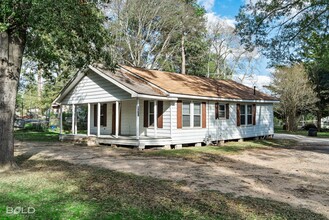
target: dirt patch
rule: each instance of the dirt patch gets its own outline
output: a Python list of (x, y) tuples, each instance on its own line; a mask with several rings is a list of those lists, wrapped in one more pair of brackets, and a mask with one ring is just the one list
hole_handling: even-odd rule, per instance
[(160, 157), (146, 157), (141, 153), (130, 149), (99, 147), (89, 147), (73, 145), (68, 143), (35, 143), (21, 142), (16, 144), (15, 155), (29, 155), (28, 158), (37, 160), (54, 159), (66, 161), (75, 164), (85, 164), (140, 175), (172, 180), (186, 183), (184, 190), (190, 191), (211, 190), (216, 190), (226, 193), (232, 193), (237, 196), (250, 196), (270, 199), (287, 203), (297, 207), (302, 207), (323, 214), (329, 218), (329, 155), (326, 151), (316, 152), (306, 149), (286, 149), (274, 148), (270, 150), (248, 150), (240, 154), (219, 156), (219, 160), (213, 157), (210, 162), (197, 163), (181, 159), (171, 159)]

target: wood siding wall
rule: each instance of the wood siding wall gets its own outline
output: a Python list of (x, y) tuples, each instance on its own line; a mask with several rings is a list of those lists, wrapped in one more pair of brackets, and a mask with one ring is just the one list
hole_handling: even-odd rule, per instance
[(131, 95), (115, 85), (106, 80), (97, 74), (92, 72), (87, 75), (76, 85), (74, 89), (71, 90), (61, 103), (64, 104), (82, 104), (100, 102), (109, 102), (119, 100), (124, 100), (131, 99)]

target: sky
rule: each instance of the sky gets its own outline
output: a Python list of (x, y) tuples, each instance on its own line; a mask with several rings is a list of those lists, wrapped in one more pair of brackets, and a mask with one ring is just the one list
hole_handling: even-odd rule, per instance
[[(206, 16), (207, 16), (208, 20), (217, 19), (225, 20), (230, 25), (234, 26), (235, 22), (235, 16), (237, 16), (239, 9), (247, 0), (198, 0), (198, 3), (205, 8), (207, 12)], [(263, 55), (259, 62), (258, 71), (256, 78), (256, 86), (260, 91), (265, 91), (263, 86), (269, 84), (271, 80), (269, 76), (272, 69), (267, 68), (267, 59)], [(253, 86), (253, 83), (248, 80), (242, 83), (248, 86)]]

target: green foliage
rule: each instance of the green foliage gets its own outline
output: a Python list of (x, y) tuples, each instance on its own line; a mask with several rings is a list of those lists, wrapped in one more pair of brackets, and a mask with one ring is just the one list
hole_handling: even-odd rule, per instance
[[(304, 130), (292, 131), (283, 130), (282, 127), (283, 126), (275, 126), (275, 133), (291, 134), (298, 135), (308, 136), (308, 131)], [(315, 138), (329, 138), (329, 131), (319, 131), (317, 133), (317, 137)]]
[(58, 134), (59, 133), (50, 131), (47, 129), (48, 130), (38, 131), (30, 131), (23, 129), (24, 130), (19, 130), (15, 131), (14, 135), (16, 140), (22, 141), (35, 142), (58, 142), (59, 140)]
[(48, 131), (48, 125), (45, 123), (39, 122), (37, 123), (28, 123), (24, 125), (24, 129), (23, 130), (25, 131), (29, 131), (44, 132)]
[(272, 62), (278, 64), (283, 63), (303, 57), (303, 52), (302, 48), (304, 43), (308, 41), (315, 32), (324, 43), (329, 31), (327, 22), (329, 18), (327, 0), (320, 0), (316, 1), (310, 0), (282, 1), (274, 1), (260, 0), (255, 2), (251, 1), (240, 9), (239, 15), (237, 17), (237, 31), (242, 38), (242, 42), (251, 50), (255, 46), (259, 46), (268, 57), (272, 59)]
[(275, 111), (284, 118), (287, 126), (287, 130), (293, 131), (297, 129), (297, 124), (298, 118), (301, 114), (310, 112), (315, 110), (315, 103), (318, 101), (314, 92), (311, 84), (308, 80), (307, 74), (305, 70), (303, 65), (297, 64), (292, 66), (282, 67), (277, 67), (275, 71), (272, 75), (273, 81), (271, 85), (267, 87), (268, 89), (280, 99), (280, 103), (275, 106)]

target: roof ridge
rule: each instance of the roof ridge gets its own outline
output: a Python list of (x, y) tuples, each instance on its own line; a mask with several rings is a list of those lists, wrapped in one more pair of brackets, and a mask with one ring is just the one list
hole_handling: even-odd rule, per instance
[[(132, 75), (137, 78), (147, 83), (151, 86), (157, 89), (158, 89), (163, 92), (167, 95), (169, 95), (169, 93), (171, 93), (166, 90), (158, 86), (146, 79), (134, 73), (127, 69), (122, 65), (117, 65), (119, 66), (131, 75)], [(130, 68), (134, 68), (136, 67), (132, 67)]]

